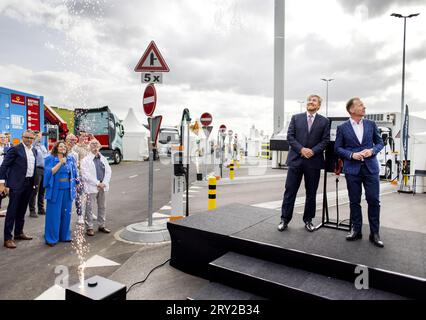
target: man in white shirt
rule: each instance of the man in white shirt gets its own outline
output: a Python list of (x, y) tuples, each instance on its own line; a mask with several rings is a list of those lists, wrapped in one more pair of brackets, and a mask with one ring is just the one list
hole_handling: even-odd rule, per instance
[(85, 191), (87, 195), (87, 201), (85, 213), (85, 222), (87, 230), (87, 235), (94, 236), (93, 210), (96, 201), (98, 208), (97, 220), (98, 224), (98, 231), (105, 233), (110, 233), (110, 230), (105, 227), (106, 205), (105, 193), (109, 190), (109, 184), (111, 176), (111, 169), (107, 159), (99, 152), (101, 145), (98, 140), (92, 139), (89, 144), (91, 152), (80, 163), (80, 172), (84, 185)]
[[(6, 155), (0, 168), (0, 193), (5, 191), (9, 193), (9, 202), (7, 210), (4, 228), (4, 246), (11, 249), (16, 248), (16, 244), (14, 240), (32, 240), (32, 237), (25, 234), (23, 230), (25, 221), (25, 215), (29, 202), (30, 197), (35, 187), (34, 182), (37, 152), (32, 146), (34, 135), (33, 131), (27, 130), (22, 134), (22, 143), (10, 148)], [(12, 237), (12, 231), (14, 231), (14, 237)]]

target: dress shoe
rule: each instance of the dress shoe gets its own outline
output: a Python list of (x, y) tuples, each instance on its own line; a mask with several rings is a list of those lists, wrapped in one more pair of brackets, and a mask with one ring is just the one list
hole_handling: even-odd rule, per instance
[(94, 230), (92, 229), (88, 229), (86, 232), (87, 235), (90, 236), (94, 236)]
[(363, 233), (359, 232), (353, 230), (346, 236), (346, 240), (349, 241), (354, 241), (360, 239), (362, 239), (362, 234)]
[(38, 218), (38, 217), (37, 213), (33, 212), (31, 212), (29, 216), (33, 218)]
[(288, 223), (283, 220), (281, 220), (280, 224), (278, 226), (278, 231), (282, 232), (283, 231), (286, 229), (287, 229), (288, 225)]
[(23, 233), (22, 234), (15, 236), (14, 235), (14, 240), (31, 240), (34, 238), (32, 237), (27, 235)]
[(46, 245), (48, 245), (49, 247), (53, 247), (57, 244), (55, 243), (46, 243)]
[(311, 221), (307, 222), (305, 222), (305, 226), (306, 230), (310, 232), (314, 232), (316, 230), (314, 225), (313, 225)]
[(4, 247), (11, 249), (13, 249), (17, 247), (14, 241), (12, 240), (8, 240), (4, 241)]
[(104, 227), (99, 227), (98, 231), (104, 233), (109, 233), (112, 232), (108, 229)]
[(375, 246), (380, 247), (384, 247), (384, 243), (380, 240), (380, 238), (379, 234), (375, 233), (377, 234), (370, 234), (369, 239)]
[(45, 213), (46, 215), (45, 210), (39, 210), (38, 213), (38, 215), (45, 215)]

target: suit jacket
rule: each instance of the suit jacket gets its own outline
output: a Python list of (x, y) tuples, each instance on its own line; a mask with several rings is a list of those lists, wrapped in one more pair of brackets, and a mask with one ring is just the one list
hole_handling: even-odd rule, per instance
[[(96, 167), (94, 161), (94, 157), (93, 153), (90, 153), (81, 161), (80, 166), (80, 172), (85, 190), (86, 193), (98, 193), (97, 184), (101, 183), (97, 178), (96, 171)], [(109, 185), (111, 177), (111, 168), (109, 164), (107, 159), (102, 155), (100, 157), (101, 161), (105, 168), (105, 175), (103, 181), (102, 181), (105, 185), (105, 192), (109, 191)]]
[[(24, 145), (21, 143), (17, 145), (10, 148), (5, 155), (2, 163), (0, 167), (0, 180), (5, 180), (6, 186), (12, 189), (19, 189), (23, 187), (26, 175), (28, 165), (27, 164), (27, 158)], [(33, 147), (32, 150), (35, 160), (37, 157), (37, 152)], [(36, 159), (34, 162), (34, 176), (36, 171)]]
[[(43, 183), (46, 190), (46, 199), (56, 203), (57, 196), (59, 192), (60, 180), (59, 182), (58, 174), (52, 174), (52, 170), (59, 162), (59, 158), (52, 155), (48, 155), (44, 160), (44, 178)], [(68, 154), (66, 164), (70, 172), (69, 191), (70, 189), (70, 199), (73, 201), (76, 197), (76, 187), (77, 169), (74, 157), (69, 155)]]
[(373, 156), (364, 159), (366, 166), (372, 174), (379, 174), (380, 170), (378, 160), (376, 155), (381, 151), (384, 146), (383, 141), (379, 133), (376, 123), (367, 119), (363, 119), (363, 130), (364, 128), (362, 143), (360, 143), (352, 127), (350, 120), (345, 121), (345, 122), (337, 127), (335, 146), (335, 152), (343, 159), (344, 163), (343, 172), (346, 174), (350, 174), (355, 175), (359, 174), (361, 166), (361, 161), (352, 159), (352, 153), (361, 151), (365, 149), (373, 149)]
[[(305, 112), (292, 116), (287, 133), (287, 137), (290, 147), (287, 160), (287, 165), (291, 167), (300, 167), (303, 165), (310, 168), (321, 169), (325, 167), (324, 158), (324, 151), (330, 139), (330, 133), (329, 120), (325, 117), (317, 113), (310, 132), (308, 132), (307, 113)], [(312, 149), (315, 155), (308, 159), (302, 157), (300, 152), (303, 147)]]

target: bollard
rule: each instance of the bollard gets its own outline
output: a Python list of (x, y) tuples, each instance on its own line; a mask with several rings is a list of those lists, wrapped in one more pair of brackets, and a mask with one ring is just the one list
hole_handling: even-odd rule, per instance
[(231, 160), (230, 167), (230, 180), (234, 180), (235, 176), (234, 167), (234, 162), (235, 161)]
[(216, 177), (214, 176), (210, 176), (208, 179), (208, 209), (209, 211), (215, 209), (216, 207)]
[(240, 163), (237, 159), (236, 161), (238, 170), (240, 167)]

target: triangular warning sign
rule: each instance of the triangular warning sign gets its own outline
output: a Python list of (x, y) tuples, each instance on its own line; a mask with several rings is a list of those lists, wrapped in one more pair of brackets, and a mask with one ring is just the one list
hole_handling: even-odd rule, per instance
[(169, 68), (153, 40), (151, 42), (139, 61), (134, 70), (136, 72), (169, 72)]
[(148, 124), (150, 132), (151, 140), (155, 147), (157, 144), (157, 140), (161, 124), (162, 120), (162, 116), (157, 116), (155, 117), (148, 117)]
[(203, 130), (206, 137), (208, 139), (212, 131), (213, 127), (214, 126), (203, 126)]

